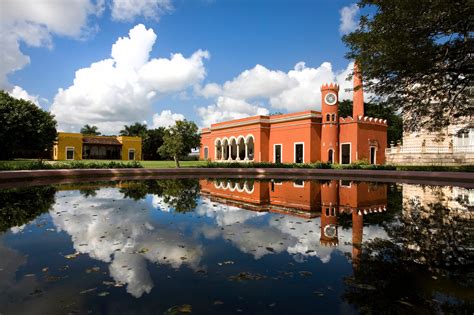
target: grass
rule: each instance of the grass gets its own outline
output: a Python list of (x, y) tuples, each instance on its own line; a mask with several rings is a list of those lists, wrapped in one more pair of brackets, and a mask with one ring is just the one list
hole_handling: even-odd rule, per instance
[[(202, 161), (180, 161), (181, 167), (198, 167), (221, 168), (294, 168), (317, 169), (356, 169), (379, 170), (421, 171), (443, 171), (466, 172), (474, 172), (474, 165), (448, 166), (426, 165), (421, 166), (411, 165), (371, 165), (365, 162), (358, 162), (347, 165), (330, 164), (319, 162), (307, 164), (296, 164), (292, 163), (278, 164), (262, 162), (263, 163), (222, 163)], [(40, 162), (37, 160), (15, 160), (11, 161), (0, 161), (0, 170), (57, 169), (108, 168), (175, 168), (175, 161), (137, 161), (97, 160), (67, 161), (46, 161)]]

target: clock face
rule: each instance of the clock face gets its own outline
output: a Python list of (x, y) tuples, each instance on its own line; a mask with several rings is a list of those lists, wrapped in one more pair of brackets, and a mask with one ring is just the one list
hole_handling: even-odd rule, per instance
[(325, 96), (325, 100), (326, 104), (330, 105), (334, 105), (335, 104), (337, 100), (337, 96), (333, 93), (329, 93)]
[(329, 238), (333, 238), (337, 236), (337, 229), (335, 225), (331, 224), (330, 224), (324, 227), (324, 235)]

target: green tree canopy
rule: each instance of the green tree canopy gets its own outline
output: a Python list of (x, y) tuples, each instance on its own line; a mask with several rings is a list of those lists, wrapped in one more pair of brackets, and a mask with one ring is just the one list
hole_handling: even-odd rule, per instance
[(101, 132), (98, 131), (98, 127), (97, 126), (93, 126), (86, 124), (81, 128), (80, 133), (84, 135), (92, 135), (96, 136), (101, 135)]
[(159, 154), (158, 150), (163, 143), (163, 136), (166, 130), (163, 126), (155, 129), (150, 129), (147, 131), (147, 135), (143, 142), (142, 152), (145, 160), (160, 160), (164, 158)]
[(396, 109), (402, 109), (404, 120), (404, 127), (411, 130), (423, 127), (433, 130), (439, 129), (462, 116), (472, 116), (472, 102), (469, 93), (473, 70), (472, 55), (472, 18), (474, 14), (474, 6), (468, 0), (416, 0), (359, 0), (358, 5), (362, 8), (367, 8), (369, 13), (361, 17), (358, 29), (342, 38), (350, 50), (347, 54), (347, 58), (356, 60), (360, 67), (364, 81), (364, 88), (383, 98)]
[[(387, 139), (388, 143), (400, 141), (403, 135), (403, 121), (401, 115), (396, 114), (396, 112), (394, 108), (388, 104), (382, 103), (364, 103), (364, 110), (366, 115), (372, 117), (386, 119), (388, 124), (387, 135)], [(339, 111), (338, 116), (343, 117), (352, 116), (353, 105), (352, 101), (344, 100), (339, 103)]]
[(193, 148), (196, 148), (200, 146), (201, 137), (198, 132), (198, 128), (196, 124), (191, 121), (184, 120), (182, 121), (176, 121), (175, 125), (168, 128), (166, 130), (163, 137), (163, 145), (159, 149), (159, 153), (163, 156), (168, 157), (172, 157), (175, 161), (177, 167), (179, 167), (179, 160), (189, 154)]
[(45, 151), (50, 150), (57, 135), (56, 126), (56, 121), (53, 115), (37, 106), (29, 101), (14, 98), (4, 91), (0, 91), (0, 159), (10, 159), (17, 156), (22, 152), (29, 151), (35, 151), (38, 157), (44, 155)]
[(128, 126), (129, 125), (125, 125), (124, 127), (125, 128), (120, 131), (120, 135), (125, 136), (138, 136), (143, 138), (141, 139), (145, 139), (147, 134), (147, 125), (136, 122), (132, 125)]

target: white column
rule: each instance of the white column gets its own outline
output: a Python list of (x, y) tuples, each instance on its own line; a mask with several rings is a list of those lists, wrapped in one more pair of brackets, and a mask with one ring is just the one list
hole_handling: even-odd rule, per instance
[(232, 160), (231, 155), (231, 143), (229, 143), (228, 146), (228, 161), (231, 161)]
[(249, 143), (245, 142), (245, 159), (243, 160), (247, 161), (249, 160), (248, 157), (248, 144)]

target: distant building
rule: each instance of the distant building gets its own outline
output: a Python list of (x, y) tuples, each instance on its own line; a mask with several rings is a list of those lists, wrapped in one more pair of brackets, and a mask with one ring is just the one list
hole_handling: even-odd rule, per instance
[(53, 160), (72, 160), (95, 159), (118, 160), (141, 160), (142, 156), (142, 142), (141, 137), (115, 136), (95, 136), (83, 135), (79, 133), (69, 133), (59, 132), (57, 139), (53, 146)]
[(417, 132), (404, 132), (402, 144), (392, 144), (386, 151), (387, 163), (394, 164), (433, 165), (451, 165), (474, 164), (474, 125), (470, 119), (460, 119), (457, 124), (453, 124), (445, 128), (438, 132), (429, 132), (425, 130)]
[(306, 111), (294, 113), (270, 116), (256, 116), (213, 124), (208, 128), (204, 128), (201, 133), (201, 139), (200, 159), (215, 161), (292, 163), (310, 163), (318, 161), (333, 163), (347, 164), (360, 160), (366, 160), (372, 164), (385, 164), (385, 150), (387, 146), (387, 125), (386, 120), (364, 116), (364, 108), (362, 83), (356, 69), (354, 80), (353, 116), (344, 118), (338, 116), (338, 98), (339, 86), (335, 84), (326, 84), (321, 87), (322, 97), (322, 111)]

